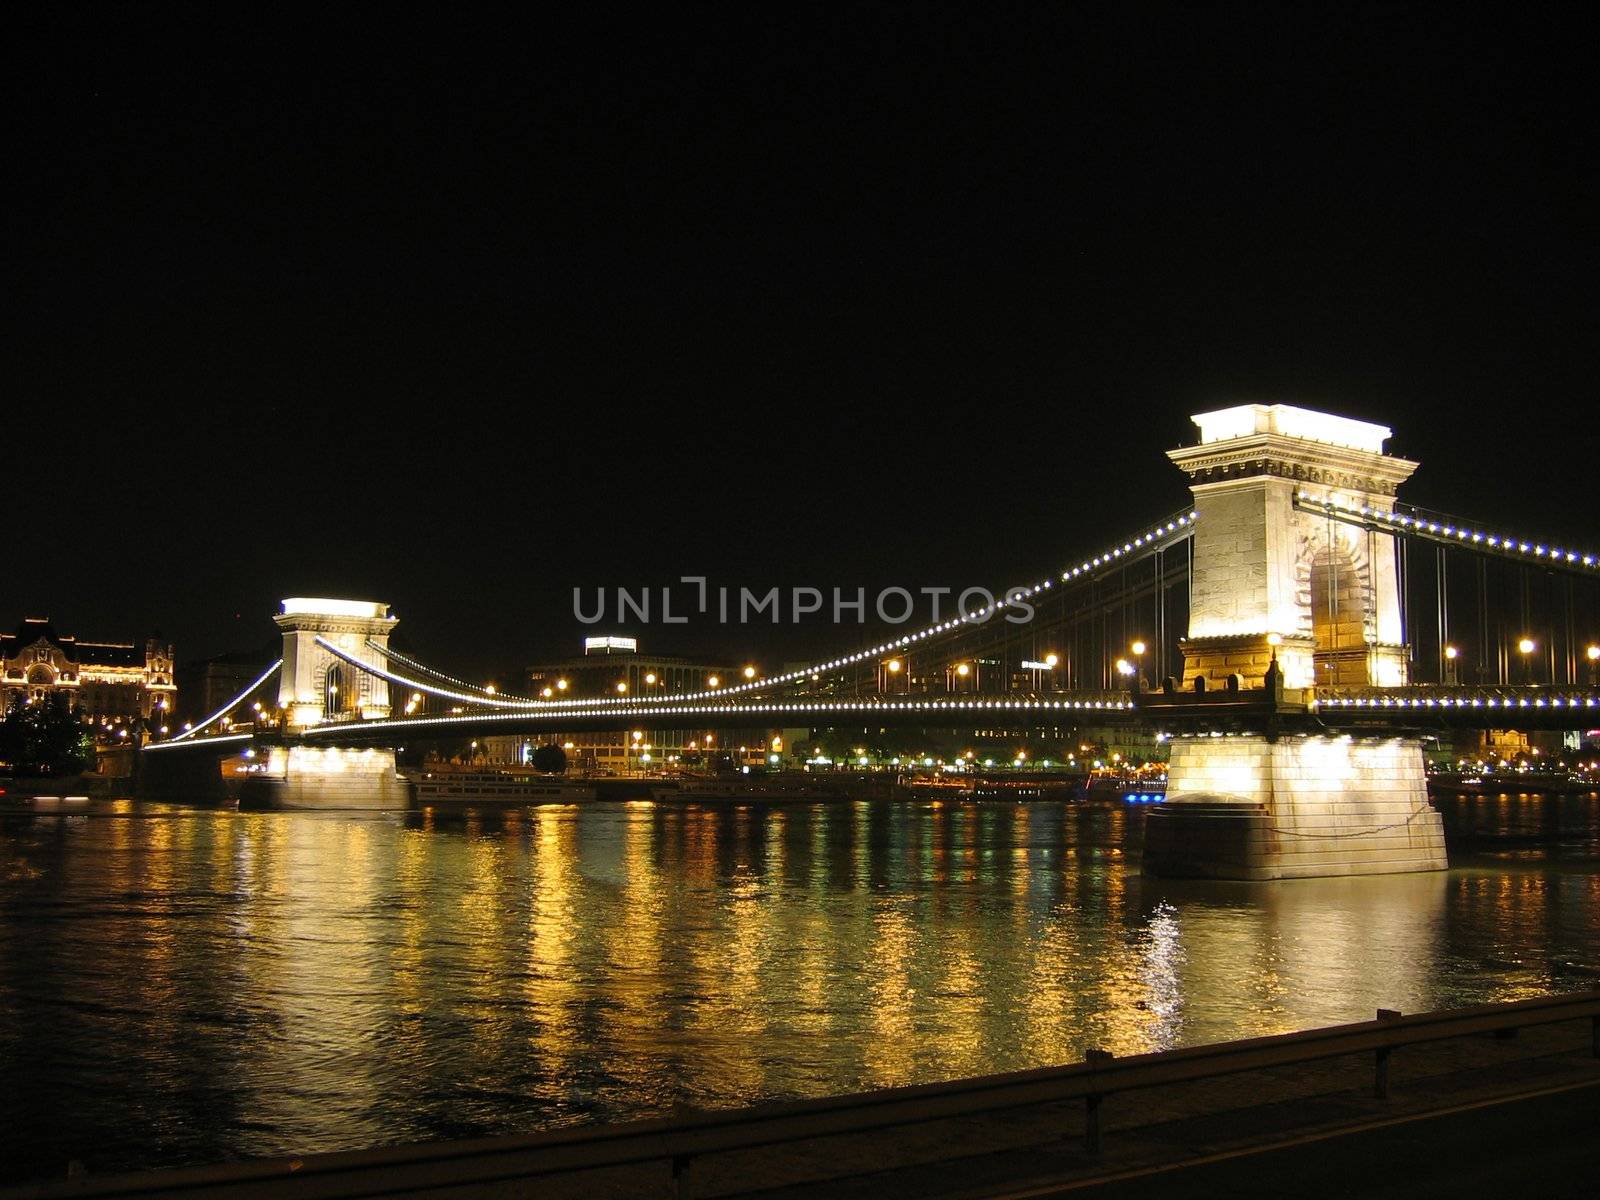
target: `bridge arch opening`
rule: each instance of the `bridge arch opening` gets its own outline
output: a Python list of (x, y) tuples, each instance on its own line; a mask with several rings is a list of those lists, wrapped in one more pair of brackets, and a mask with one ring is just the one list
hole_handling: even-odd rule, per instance
[(354, 668), (342, 662), (334, 662), (329, 665), (324, 682), (324, 712), (330, 716), (358, 713), (360, 707), (359, 680)]
[(1368, 559), (1364, 547), (1338, 532), (1314, 542), (1307, 567), (1307, 587), (1314, 646), (1313, 655), (1316, 682), (1320, 685), (1363, 685), (1371, 682), (1372, 609)]

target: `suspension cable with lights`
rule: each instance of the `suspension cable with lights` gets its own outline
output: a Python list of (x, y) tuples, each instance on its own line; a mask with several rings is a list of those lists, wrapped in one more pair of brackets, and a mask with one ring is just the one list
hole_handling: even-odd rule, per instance
[(281, 657), (262, 673), (258, 678), (232, 699), (200, 723), (169, 739), (163, 744), (170, 745), (193, 737), (235, 708), (283, 666)]
[[(995, 612), (1052, 588), (1057, 579), (1048, 578), (1033, 585), (1012, 587), (990, 605), (946, 620), (872, 648), (809, 665), (774, 676), (727, 687), (663, 696), (636, 696), (553, 699), (529, 703), (562, 708), (631, 705), (657, 706), (688, 701), (748, 694), (860, 663), (879, 655), (904, 650), (928, 638), (986, 622)], [(1135, 554), (1158, 550), (1191, 535), (1199, 515), (1193, 510), (1186, 510), (1148, 528), (1127, 541), (1060, 573), (1059, 581), (1089, 580), (1123, 565)]]
[(450, 684), (469, 689), (485, 700), (499, 698), (512, 701), (524, 701), (530, 704), (540, 703), (534, 699), (501, 693), (497, 690), (492, 691), (456, 678), (409, 657), (399, 652), (368, 639), (365, 644), (370, 649), (384, 656), (386, 660), (397, 661), (414, 670), (421, 671)]
[(385, 668), (364, 661), (352, 655), (319, 635), (314, 638), (315, 643), (350, 665), (364, 672), (400, 686), (440, 697), (477, 705), (526, 711), (543, 706), (542, 702), (501, 699), (493, 696), (464, 694), (396, 674)]
[(1296, 507), (1378, 532), (1411, 536), (1445, 545), (1462, 547), (1484, 555), (1524, 562), (1531, 562), (1589, 577), (1600, 571), (1600, 556), (1550, 546), (1547, 542), (1523, 540), (1515, 537), (1488, 534), (1471, 528), (1441, 514), (1415, 515), (1362, 505), (1346, 504), (1333, 498), (1312, 497), (1298, 491), (1293, 499)]
[[(872, 648), (812, 664), (771, 677), (725, 687), (670, 695), (543, 699), (503, 698), (368, 641), (368, 646), (413, 668), (472, 691), (464, 694), (386, 672), (354, 658), (319, 637), (315, 641), (355, 667), (414, 690), (462, 702), (501, 708), (556, 708), (562, 710), (641, 705), (653, 708), (695, 700), (718, 699), (756, 692), (855, 664), (880, 655), (903, 650), (929, 638), (983, 623), (1000, 610), (1052, 588), (1056, 580), (1048, 578), (1033, 585), (1012, 587), (990, 605), (940, 622)], [(1191, 535), (1199, 514), (1188, 509), (1153, 526), (1124, 542), (1061, 572), (1060, 581), (1090, 580), (1122, 565), (1131, 555), (1157, 550)]]
[[(1050, 696), (939, 698), (911, 700), (876, 699), (860, 700), (777, 700), (734, 703), (679, 703), (672, 700), (647, 704), (637, 699), (624, 709), (593, 703), (585, 713), (543, 704), (513, 712), (462, 714), (364, 721), (357, 727), (361, 732), (394, 729), (442, 728), (534, 720), (567, 721), (587, 718), (607, 720), (665, 715), (691, 717), (726, 717), (735, 713), (757, 715), (868, 715), (879, 717), (899, 712), (941, 716), (972, 716), (996, 710), (1030, 713), (1058, 712), (1094, 712), (1108, 717), (1114, 714), (1132, 715), (1137, 707), (1128, 691), (1086, 693), (1076, 697)], [(309, 727), (299, 735), (304, 738), (347, 738), (353, 727), (343, 725)]]

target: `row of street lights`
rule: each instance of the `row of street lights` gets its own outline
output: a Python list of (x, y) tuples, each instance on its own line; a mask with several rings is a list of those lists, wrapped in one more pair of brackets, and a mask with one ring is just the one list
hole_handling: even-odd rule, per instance
[[(979, 664), (969, 660), (963, 660), (945, 666), (946, 691), (960, 691), (981, 686)], [(1142, 674), (1143, 658), (1149, 648), (1142, 639), (1136, 639), (1129, 644), (1128, 652), (1132, 659), (1121, 657), (1115, 661), (1115, 670), (1119, 676), (1126, 678)], [(1034, 691), (1042, 691), (1043, 675), (1055, 670), (1061, 662), (1060, 655), (1050, 651), (1037, 660), (1022, 660), (1021, 668), (1031, 673)], [(901, 658), (891, 658), (881, 662), (878, 686), (880, 691), (893, 692), (900, 677), (906, 673), (906, 663)]]
[[(1444, 661), (1444, 684), (1451, 685), (1459, 683), (1458, 666), (1461, 657), (1459, 648), (1453, 645), (1445, 645), (1442, 650)], [(1522, 658), (1524, 682), (1531, 684), (1533, 680), (1531, 655), (1539, 648), (1536, 640), (1524, 635), (1517, 642), (1516, 649)], [(1600, 645), (1591, 643), (1585, 648), (1584, 657), (1588, 664), (1590, 686), (1600, 685)]]
[[(564, 677), (557, 679), (554, 685), (548, 685), (542, 688), (540, 694), (541, 698), (548, 700), (568, 692), (571, 687), (570, 681)], [(716, 690), (722, 686), (722, 681), (719, 675), (711, 674), (706, 677), (705, 684), (707, 690)], [(757, 667), (753, 664), (744, 666), (741, 673), (746, 681), (754, 681), (759, 673)], [(648, 689), (657, 686), (660, 681), (656, 673), (648, 671), (643, 677), (642, 682)], [(629, 682), (625, 679), (615, 682), (614, 691), (619, 695), (626, 695), (630, 689)], [(492, 694), (494, 689), (492, 684), (486, 690)]]
[[(1143, 679), (1143, 657), (1148, 651), (1147, 642), (1136, 638), (1128, 645), (1128, 656), (1116, 658), (1113, 670), (1124, 680)], [(950, 691), (959, 691), (979, 684), (978, 665), (970, 661), (960, 661), (946, 667), (946, 688)], [(894, 657), (881, 662), (879, 688), (886, 693), (896, 690), (895, 685), (908, 670), (904, 659)], [(1024, 660), (1023, 667), (1032, 672), (1035, 691), (1041, 690), (1044, 674), (1055, 670), (1061, 661), (1058, 655), (1052, 651), (1036, 661)], [(1445, 683), (1457, 683), (1457, 667), (1461, 653), (1454, 644), (1442, 647)], [(1531, 683), (1531, 656), (1539, 646), (1532, 637), (1522, 637), (1516, 645), (1523, 659), (1525, 680)], [(1584, 652), (1589, 666), (1591, 684), (1600, 684), (1600, 645), (1590, 644)], [(541, 697), (548, 700), (568, 692), (571, 686), (565, 677), (541, 689)], [(742, 668), (741, 674), (746, 682), (755, 680), (760, 672), (752, 663)], [(717, 690), (723, 685), (719, 675), (711, 674), (704, 680), (707, 690)], [(660, 680), (653, 671), (643, 676), (645, 687), (655, 687)], [(628, 680), (619, 680), (614, 686), (618, 695), (625, 695), (629, 690)], [(492, 684), (485, 689), (492, 694), (495, 689)]]

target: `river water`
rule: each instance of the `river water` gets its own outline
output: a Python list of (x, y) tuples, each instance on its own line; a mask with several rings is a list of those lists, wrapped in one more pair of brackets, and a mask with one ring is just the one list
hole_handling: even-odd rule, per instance
[(850, 1091), (1072, 1061), (1094, 1045), (1125, 1054), (1370, 1018), (1379, 1006), (1411, 1011), (1600, 986), (1600, 796), (1471, 798), (1443, 802), (1453, 867), (1446, 873), (1249, 885), (1155, 881), (1138, 875), (1139, 810), (1046, 803), (874, 803), (721, 808), (618, 802), (434, 815), (226, 811), (107, 799), (73, 811), (0, 815), (0, 1183), (61, 1173), (72, 1159), (97, 1172), (509, 1132)]

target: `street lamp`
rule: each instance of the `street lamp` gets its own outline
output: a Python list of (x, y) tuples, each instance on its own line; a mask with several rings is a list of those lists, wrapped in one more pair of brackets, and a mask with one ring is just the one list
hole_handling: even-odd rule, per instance
[(1600, 680), (1600, 645), (1589, 644), (1584, 652), (1589, 665), (1591, 687), (1595, 686)]
[(1537, 643), (1531, 638), (1524, 636), (1519, 641), (1517, 647), (1523, 657), (1525, 681), (1529, 684), (1533, 683), (1531, 671), (1531, 655), (1537, 648)]
[(1445, 683), (1453, 685), (1457, 683), (1457, 662), (1459, 655), (1458, 648), (1452, 645), (1446, 645), (1443, 650), (1445, 662)]
[(1129, 649), (1135, 659), (1135, 674), (1139, 682), (1139, 689), (1143, 689), (1144, 683), (1142, 658), (1147, 649), (1146, 643), (1141, 639), (1136, 639), (1131, 642)]
[[(1053, 673), (1060, 661), (1059, 657), (1054, 651), (1045, 654), (1040, 661), (1046, 670)], [(1033, 689), (1036, 693), (1042, 691), (1043, 677), (1043, 672), (1037, 669), (1038, 664), (1035, 664), (1033, 684)], [(1051, 690), (1055, 690), (1055, 683), (1052, 677)]]
[(747, 680), (753, 680), (757, 673), (755, 665), (746, 665), (742, 670), (743, 677)]

